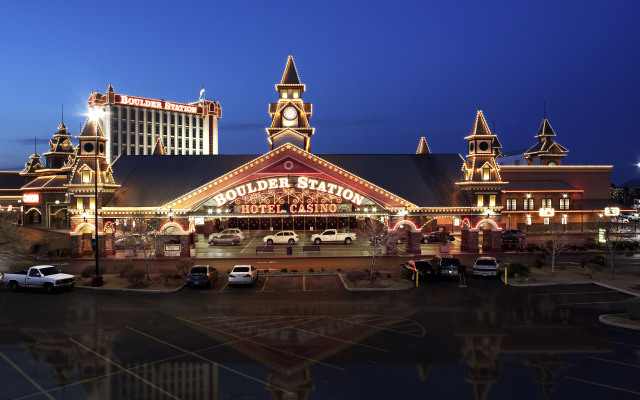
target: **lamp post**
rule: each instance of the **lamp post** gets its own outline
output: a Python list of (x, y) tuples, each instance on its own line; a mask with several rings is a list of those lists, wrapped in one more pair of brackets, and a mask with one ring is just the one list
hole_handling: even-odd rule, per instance
[[(97, 130), (96, 133), (94, 155), (95, 168), (94, 189), (94, 202), (95, 224), (94, 228), (95, 240), (95, 274), (92, 279), (92, 287), (99, 287), (103, 285), (103, 278), (99, 272), (99, 251), (98, 228), (98, 183), (99, 171), (97, 158), (98, 148), (98, 141)], [(97, 123), (95, 120), (93, 124)]]

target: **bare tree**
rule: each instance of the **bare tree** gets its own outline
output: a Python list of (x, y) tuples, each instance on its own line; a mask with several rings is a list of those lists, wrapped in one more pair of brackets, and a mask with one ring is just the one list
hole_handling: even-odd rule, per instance
[(375, 219), (367, 219), (364, 224), (356, 230), (356, 234), (357, 238), (356, 243), (371, 256), (371, 265), (369, 273), (370, 277), (374, 277), (374, 271), (375, 265), (378, 260), (384, 253), (383, 249), (394, 249), (397, 245), (398, 237), (397, 233), (393, 231), (389, 231), (387, 227), (381, 222)]
[(637, 236), (636, 232), (628, 230), (623, 224), (621, 230), (619, 224), (610, 220), (612, 219), (608, 217), (609, 221), (604, 222), (604, 233), (605, 243), (611, 264), (611, 273), (615, 275), (615, 269), (616, 251), (620, 243), (627, 241), (630, 241)]
[(0, 214), (0, 252), (17, 253), (25, 253), (28, 245), (24, 233), (23, 228), (19, 225), (17, 225), (18, 214), (14, 211), (2, 211)]
[(127, 225), (121, 229), (122, 233), (119, 244), (126, 249), (133, 250), (136, 254), (141, 253), (144, 260), (146, 270), (147, 280), (150, 280), (149, 269), (151, 262), (155, 260), (159, 249), (166, 244), (172, 241), (173, 237), (167, 232), (159, 232), (161, 221), (143, 216), (135, 216), (127, 221)]
[(552, 222), (550, 225), (550, 230), (547, 234), (539, 236), (538, 241), (538, 246), (545, 251), (551, 256), (551, 272), (554, 273), (556, 260), (560, 254), (570, 249), (575, 243), (565, 236), (563, 236), (560, 231), (562, 226), (563, 225)]

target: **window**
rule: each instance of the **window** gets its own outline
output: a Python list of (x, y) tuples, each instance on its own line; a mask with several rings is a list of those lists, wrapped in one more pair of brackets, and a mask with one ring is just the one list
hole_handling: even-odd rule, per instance
[(175, 115), (173, 114), (171, 114), (171, 118), (170, 121), (171, 119), (171, 124), (175, 124)]
[(513, 198), (509, 198), (506, 202), (506, 209), (509, 211), (513, 211), (517, 210), (517, 199)]
[(90, 197), (89, 200), (89, 208), (91, 209), (95, 209), (96, 207), (95, 203), (95, 199), (94, 197)]
[(130, 122), (130, 132), (135, 132), (135, 122), (136, 121), (132, 120)]
[(284, 88), (281, 92), (281, 98), (287, 98), (287, 90), (285, 89)]
[(541, 199), (541, 208), (551, 208), (553, 207), (552, 203), (552, 199), (550, 198), (545, 198)]
[(178, 118), (178, 125), (181, 126), (183, 122), (183, 120), (182, 115), (179, 115)]
[(90, 183), (91, 181), (91, 171), (85, 169), (85, 170), (82, 171), (82, 183)]
[(534, 206), (535, 206), (533, 198), (525, 198), (523, 201), (523, 210), (534, 210)]
[(121, 130), (122, 132), (126, 132), (127, 128), (127, 124), (126, 120), (122, 120), (121, 123)]
[(544, 223), (545, 225), (549, 225), (550, 221), (550, 218), (548, 217), (544, 217)]
[(167, 124), (165, 123), (167, 123), (167, 114), (165, 113), (163, 113), (163, 123)]
[(484, 203), (484, 196), (482, 195), (477, 195), (477, 205), (478, 207), (482, 207)]
[(126, 108), (122, 108), (121, 111), (121, 119), (127, 119), (127, 110)]
[(561, 223), (562, 225), (566, 225), (568, 221), (568, 217), (567, 214), (564, 214), (561, 219)]
[(76, 198), (76, 208), (79, 209), (83, 209), (84, 207), (83, 202), (83, 198)]
[(486, 167), (485, 167), (483, 168), (482, 169), (482, 180), (486, 181), (490, 180), (490, 168)]
[(294, 89), (293, 92), (293, 98), (298, 98), (299, 96), (299, 91), (298, 89)]
[(531, 225), (531, 217), (532, 216), (528, 215), (526, 217), (526, 225)]
[(559, 201), (559, 209), (562, 210), (569, 210), (570, 208), (570, 199), (568, 198), (560, 198)]
[(138, 119), (139, 121), (143, 121), (144, 117), (144, 112), (143, 110), (139, 110), (138, 115)]
[(151, 111), (147, 111), (147, 121), (150, 122), (151, 122), (152, 118), (152, 113)]
[(495, 206), (496, 199), (496, 195), (490, 195), (489, 198), (489, 206)]

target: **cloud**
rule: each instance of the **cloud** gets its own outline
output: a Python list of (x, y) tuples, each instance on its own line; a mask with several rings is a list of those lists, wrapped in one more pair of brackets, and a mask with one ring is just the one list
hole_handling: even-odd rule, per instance
[[(34, 138), (15, 138), (11, 141), (19, 145), (33, 145), (34, 143)], [(37, 138), (36, 136), (35, 141), (36, 139), (36, 144), (42, 144), (43, 142), (47, 144), (48, 145), (49, 141), (51, 138), (50, 137), (44, 138)]]

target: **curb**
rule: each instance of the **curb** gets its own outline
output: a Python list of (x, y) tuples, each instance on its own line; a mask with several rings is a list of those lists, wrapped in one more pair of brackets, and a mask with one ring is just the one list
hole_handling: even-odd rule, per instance
[(599, 322), (603, 323), (603, 324), (622, 328), (636, 330), (640, 331), (640, 326), (638, 326), (623, 324), (618, 323), (605, 320), (605, 317), (609, 316), (613, 316), (628, 315), (626, 314), (605, 314), (599, 316)]
[(110, 292), (127, 292), (140, 293), (157, 294), (170, 293), (174, 293), (180, 290), (186, 286), (186, 284), (184, 284), (176, 289), (170, 290), (157, 290), (135, 289), (111, 288), (78, 286), (75, 286), (74, 289), (91, 290)]
[[(636, 297), (640, 297), (640, 293), (625, 289), (620, 288), (607, 284), (601, 282), (593, 281), (576, 281), (572, 282), (560, 282), (544, 283), (516, 284), (509, 282), (507, 284), (508, 286), (517, 287), (535, 287), (548, 286), (571, 285), (594, 284), (613, 290), (614, 290)], [(502, 277), (500, 279), (504, 284), (504, 278)]]

